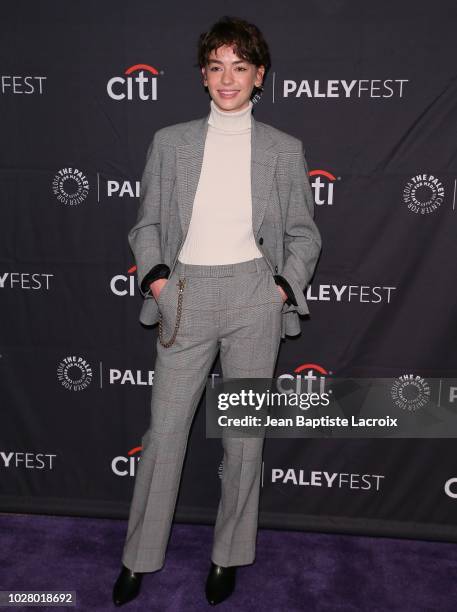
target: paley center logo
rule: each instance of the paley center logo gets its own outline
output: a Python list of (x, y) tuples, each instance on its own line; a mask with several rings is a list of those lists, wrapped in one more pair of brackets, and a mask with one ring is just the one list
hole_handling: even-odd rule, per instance
[(412, 412), (417, 410), (427, 405), (430, 400), (431, 394), (431, 390), (429, 385), (424, 378), (410, 374), (406, 374), (399, 377), (392, 386), (391, 391), (391, 396), (395, 404), (402, 409)]
[(444, 484), (444, 491), (447, 496), (453, 499), (457, 499), (457, 477), (452, 477), (447, 480)]
[(410, 178), (403, 189), (403, 201), (407, 206), (408, 210), (414, 213), (423, 215), (433, 213), (440, 207), (444, 200), (445, 191), (442, 183), (437, 177), (432, 174), (422, 173), (424, 174), (418, 174)]
[(64, 388), (70, 391), (81, 391), (87, 388), (90, 384), (92, 382), (93, 374), (92, 368), (89, 362), (81, 356), (67, 356), (58, 364), (57, 371), (57, 377)]
[[(70, 391), (81, 391), (86, 389), (92, 382), (95, 376), (92, 366), (84, 357), (72, 355), (66, 357), (58, 364), (57, 371), (57, 375), (58, 379), (65, 388)], [(99, 361), (97, 365), (98, 373), (97, 379), (99, 388), (103, 389), (105, 384), (114, 385), (144, 387), (153, 387), (155, 370), (125, 369), (105, 366), (103, 362)]]
[(110, 79), (107, 84), (107, 92), (110, 98), (117, 101), (130, 100), (157, 101), (157, 76), (163, 74), (163, 71), (159, 71), (151, 65), (139, 63), (131, 66), (125, 70), (123, 76), (115, 76)]
[(66, 167), (59, 170), (54, 177), (52, 183), (52, 190), (58, 201), (69, 206), (76, 206), (83, 202), (88, 196), (90, 186), (87, 177), (80, 169), (72, 167)]

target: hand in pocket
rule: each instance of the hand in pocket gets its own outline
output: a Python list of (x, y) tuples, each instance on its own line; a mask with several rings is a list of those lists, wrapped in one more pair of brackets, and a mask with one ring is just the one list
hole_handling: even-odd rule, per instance
[(164, 278), (160, 278), (162, 279), (158, 279), (150, 284), (150, 288), (153, 296), (155, 298), (156, 302), (159, 300), (160, 295), (168, 281), (168, 279)]
[(281, 296), (283, 300), (283, 304), (288, 298), (288, 297), (284, 290), (280, 285), (276, 284), (277, 289), (278, 289)]

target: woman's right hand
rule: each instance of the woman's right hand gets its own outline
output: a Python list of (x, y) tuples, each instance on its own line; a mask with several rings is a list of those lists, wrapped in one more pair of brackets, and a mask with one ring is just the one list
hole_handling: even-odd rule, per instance
[(158, 279), (150, 284), (150, 286), (151, 292), (157, 303), (157, 301), (161, 292), (168, 281), (168, 279), (164, 278), (160, 278), (162, 279)]

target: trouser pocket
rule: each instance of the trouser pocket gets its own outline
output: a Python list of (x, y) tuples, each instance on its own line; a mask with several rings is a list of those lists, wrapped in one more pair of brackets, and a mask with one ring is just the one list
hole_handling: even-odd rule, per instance
[(281, 305), (285, 302), (284, 301), (279, 291), (278, 285), (276, 283), (273, 276), (270, 271), (266, 271), (267, 279), (267, 284), (272, 301)]

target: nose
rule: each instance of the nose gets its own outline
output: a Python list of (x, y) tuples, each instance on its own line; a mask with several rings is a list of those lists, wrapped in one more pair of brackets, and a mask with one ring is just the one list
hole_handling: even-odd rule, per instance
[(224, 85), (229, 85), (233, 82), (233, 78), (230, 70), (224, 70), (222, 75), (221, 82)]

